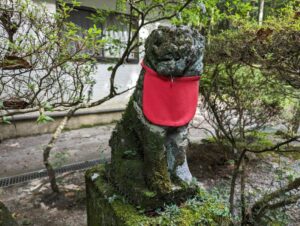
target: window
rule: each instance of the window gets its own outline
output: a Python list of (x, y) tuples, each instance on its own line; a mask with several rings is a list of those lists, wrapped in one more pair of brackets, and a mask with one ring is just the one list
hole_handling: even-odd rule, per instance
[[(113, 13), (109, 12), (103, 11), (105, 15), (105, 21), (96, 25), (102, 29), (102, 38), (107, 37), (109, 41), (101, 51), (97, 53), (99, 61), (104, 62), (111, 62), (121, 57), (121, 53), (122, 54), (126, 45), (129, 33), (128, 30), (129, 16), (127, 15), (114, 12)], [(91, 8), (80, 6), (82, 7), (76, 7), (70, 14), (68, 20), (72, 22), (78, 26), (84, 29), (88, 29), (94, 26), (94, 22), (90, 19), (96, 11)], [(137, 47), (130, 55), (127, 62), (130, 63), (138, 63), (139, 59), (139, 52)], [(133, 29), (136, 29), (137, 25), (137, 20), (134, 20), (133, 25)], [(118, 44), (119, 48), (116, 48), (116, 44)]]

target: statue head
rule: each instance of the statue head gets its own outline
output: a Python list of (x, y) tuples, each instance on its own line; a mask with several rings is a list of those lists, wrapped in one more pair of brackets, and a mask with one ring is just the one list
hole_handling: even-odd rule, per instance
[(196, 30), (190, 28), (186, 26), (161, 26), (152, 32), (146, 40), (145, 47), (145, 63), (154, 70), (158, 73), (162, 75), (178, 77), (181, 76), (189, 76), (198, 75), (202, 72), (203, 66), (202, 60), (203, 58), (205, 40), (203, 36)]

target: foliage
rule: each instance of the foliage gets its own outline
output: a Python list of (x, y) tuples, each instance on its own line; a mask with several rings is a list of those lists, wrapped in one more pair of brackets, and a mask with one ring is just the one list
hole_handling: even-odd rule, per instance
[[(173, 19), (173, 23), (185, 23), (194, 26), (198, 28), (208, 35), (215, 35), (227, 30), (238, 30), (241, 24), (258, 24), (258, 19), (259, 1), (247, 1), (231, 0), (227, 1), (211, 0), (210, 1), (196, 0), (194, 4), (184, 10), (181, 15)], [(299, 11), (300, 4), (299, 0), (288, 0), (284, 1), (280, 0), (265, 0), (265, 20), (273, 20), (276, 18), (283, 18), (290, 15), (294, 16), (295, 12)]]
[[(250, 66), (224, 61), (226, 62), (215, 64), (210, 64), (206, 66), (205, 76), (202, 80), (200, 91), (203, 97), (201, 112), (207, 122), (211, 125), (214, 130), (214, 139), (219, 143), (231, 148), (233, 158), (234, 168), (232, 174), (230, 196), (229, 195), (230, 211), (234, 219), (243, 225), (250, 222), (262, 222), (268, 219), (274, 219), (274, 212), (270, 211), (262, 211), (256, 212), (256, 204), (253, 205), (251, 214), (247, 216), (245, 211), (246, 205), (245, 182), (247, 165), (246, 158), (246, 153), (250, 152), (255, 153), (262, 153), (268, 151), (284, 151), (283, 146), (286, 148), (289, 143), (298, 140), (299, 136), (293, 137), (287, 136), (283, 142), (275, 145), (271, 140), (275, 137), (262, 131), (266, 126), (275, 125), (285, 120), (283, 112), (286, 108), (286, 101), (292, 99), (295, 93), (293, 89), (274, 77), (267, 76), (258, 68), (254, 68)], [(276, 205), (266, 204), (271, 210), (279, 208), (286, 205), (295, 203), (299, 196), (288, 196), (286, 190), (280, 190), (271, 198), (267, 199), (269, 203), (273, 199), (278, 199)], [(297, 175), (287, 174), (280, 181), (288, 180), (292, 184), (288, 191), (296, 189), (299, 187)], [(241, 178), (240, 183), (241, 191), (240, 206), (234, 203), (237, 177)], [(282, 197), (286, 196), (288, 201), (280, 200), (278, 194), (280, 193)], [(241, 214), (234, 215), (240, 208)]]
[[(245, 213), (248, 207), (247, 198), (246, 180), (248, 168), (246, 154), (251, 153), (261, 153), (280, 150), (280, 152), (284, 152), (290, 142), (298, 140), (297, 131), (299, 127), (299, 115), (298, 106), (300, 81), (299, 72), (300, 34), (298, 14), (299, 6), (298, 1), (273, 1), (266, 1), (264, 21), (262, 26), (257, 24), (258, 8), (257, 2), (239, 1), (241, 5), (234, 8), (233, 0), (214, 5), (206, 4), (208, 13), (216, 12), (216, 20), (208, 14), (207, 22), (208, 29), (204, 30), (208, 35), (208, 42), (206, 50), (205, 62), (206, 68), (201, 82), (200, 91), (202, 95), (202, 110), (204, 118), (213, 128), (214, 140), (221, 144), (231, 147), (234, 166), (231, 180), (229, 200), (231, 213), (240, 225), (253, 224), (253, 219), (258, 222), (271, 219), (272, 211), (255, 212), (255, 203), (252, 207), (250, 216)], [(285, 123), (293, 131), (282, 137), (283, 141), (276, 144), (270, 140), (270, 135), (261, 131), (266, 127)], [(294, 203), (298, 196), (288, 197), (289, 203), (281, 200), (276, 200), (278, 194), (287, 195), (285, 191), (280, 190), (274, 193), (273, 197), (267, 200), (278, 201), (274, 207), (271, 203), (265, 204), (271, 209), (281, 208), (282, 206)], [(237, 177), (240, 178), (240, 196), (239, 205), (235, 205), (235, 198)], [(280, 180), (287, 180), (291, 178), (292, 190), (298, 187), (296, 176), (286, 175)], [(292, 114), (287, 114), (287, 110)]]
[(44, 114), (40, 114), (37, 120), (38, 123), (45, 123), (54, 121), (55, 120), (51, 117)]
[[(0, 98), (3, 103), (4, 109), (15, 109), (10, 115), (14, 115), (18, 113), (18, 108), (21, 109), (25, 108), (35, 110), (39, 109), (50, 110), (44, 106), (46, 102), (53, 109), (69, 107), (90, 99), (92, 88), (95, 82), (90, 73), (94, 70), (94, 61), (91, 55), (86, 55), (86, 49), (93, 45), (93, 49), (99, 49), (103, 44), (102, 40), (95, 41), (101, 31), (99, 28), (95, 27), (85, 31), (76, 26), (72, 23), (67, 21), (69, 13), (74, 9), (63, 2), (59, 2), (61, 6), (55, 13), (49, 12), (45, 5), (39, 4), (24, 0), (2, 1), (0, 5), (1, 10), (0, 19), (0, 23), (3, 28), (0, 40), (0, 60), (1, 64), (0, 85)], [(11, 107), (12, 103), (25, 103), (16, 107), (16, 104)], [(73, 5), (79, 5), (74, 0)], [(45, 117), (41, 115), (38, 121)]]
[(282, 91), (283, 89), (279, 82), (266, 79), (259, 70), (250, 68), (242, 65), (236, 65), (226, 64), (212, 66), (206, 66), (205, 76), (202, 80), (200, 91), (204, 98), (203, 107), (208, 112), (204, 116), (216, 131), (216, 135), (219, 140), (224, 138), (230, 141), (235, 141), (236, 148), (242, 149), (242, 146), (249, 145), (252, 141), (248, 137), (247, 132), (258, 130), (263, 128), (267, 123), (271, 123), (280, 114), (281, 110), (280, 102), (286, 98)]
[(299, 67), (299, 54), (300, 48), (299, 44), (300, 36), (300, 20), (295, 17), (295, 13), (288, 12), (283, 18), (271, 18), (265, 21), (263, 27), (260, 27), (255, 24), (239, 24), (239, 30), (231, 30), (225, 31), (216, 36), (211, 37), (211, 43), (208, 47), (207, 54), (205, 59), (208, 64), (212, 63), (216, 64), (224, 62), (235, 64), (242, 64), (257, 68), (268, 77), (271, 79), (275, 76), (279, 79), (297, 88), (300, 86)]

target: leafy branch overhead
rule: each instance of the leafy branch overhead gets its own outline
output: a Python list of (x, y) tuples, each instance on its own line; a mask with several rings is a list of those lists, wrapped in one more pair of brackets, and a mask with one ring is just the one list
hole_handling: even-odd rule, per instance
[(264, 74), (271, 76), (275, 75), (280, 79), (287, 82), (287, 83), (296, 88), (300, 88), (300, 58), (299, 54), (300, 50), (300, 20), (291, 15), (283, 20), (273, 20), (265, 21), (264, 27), (250, 26), (242, 26), (237, 30), (227, 31), (211, 38), (211, 45), (208, 46), (209, 50), (207, 52), (206, 60), (207, 64), (216, 64), (224, 62), (235, 64), (241, 64), (261, 69)]
[(64, 109), (78, 104), (83, 101), (91, 99), (91, 89), (95, 83), (94, 79), (90, 74), (95, 68), (95, 62), (92, 55), (87, 55), (85, 50), (93, 44), (95, 50), (103, 46), (102, 42), (93, 42), (101, 30), (95, 27), (91, 30), (85, 31), (76, 26), (72, 23), (67, 21), (69, 13), (74, 9), (61, 2), (62, 6), (54, 13), (49, 12), (45, 5), (40, 5), (27, 1), (19, 0), (0, 2), (0, 25), (4, 27), (3, 33), (0, 38), (0, 66), (1, 70), (0, 79), (0, 98), (3, 103), (2, 110), (9, 110), (9, 112), (5, 111), (1, 111), (1, 116), (7, 116), (36, 111), (46, 105), (48, 105), (55, 109), (59, 108)]
[[(297, 176), (291, 180), (287, 178), (281, 178), (280, 182), (287, 182), (287, 190), (278, 189), (263, 196), (261, 200), (257, 200), (249, 194), (248, 176), (251, 170), (249, 162), (251, 155), (257, 155), (256, 159), (261, 159), (264, 154), (275, 154), (279, 158), (289, 152), (298, 152), (299, 135), (298, 133), (300, 124), (299, 115), (300, 62), (300, 23), (298, 14), (299, 4), (295, 1), (288, 1), (281, 5), (277, 2), (265, 1), (268, 7), (260, 11), (265, 13), (264, 17), (258, 15), (259, 6), (255, 3), (238, 1), (244, 6), (235, 8), (233, 2), (226, 1), (216, 5), (207, 4), (207, 11), (211, 19), (200, 24), (200, 28), (206, 33), (208, 41), (205, 58), (205, 70), (201, 80), (200, 92), (202, 101), (200, 105), (200, 110), (204, 119), (212, 128), (210, 133), (219, 145), (227, 147), (231, 151), (233, 168), (230, 181), (229, 206), (231, 215), (240, 218), (233, 223), (244, 225), (258, 225), (268, 222), (268, 215), (273, 211), (296, 203), (299, 198), (298, 190), (299, 184)], [(280, 137), (269, 130), (277, 126), (286, 126), (287, 128)], [(239, 11), (244, 7), (248, 8), (245, 12)], [(273, 4), (274, 8), (271, 10), (269, 4)], [(280, 223), (280, 217), (275, 217)], [(294, 115), (289, 116), (287, 112)]]

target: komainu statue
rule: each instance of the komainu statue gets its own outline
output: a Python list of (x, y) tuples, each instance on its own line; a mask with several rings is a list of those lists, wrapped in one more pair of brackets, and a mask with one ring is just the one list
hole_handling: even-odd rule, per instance
[(195, 193), (196, 187), (187, 163), (186, 152), (188, 144), (187, 130), (188, 124), (195, 114), (198, 97), (199, 79), (203, 66), (202, 62), (204, 47), (204, 38), (200, 33), (185, 26), (168, 26), (159, 28), (153, 31), (147, 39), (145, 45), (145, 55), (136, 88), (121, 119), (117, 124), (110, 140), (110, 144), (112, 151), (111, 162), (106, 168), (107, 177), (122, 194), (135, 204), (148, 209), (156, 208), (167, 202), (179, 203)]

